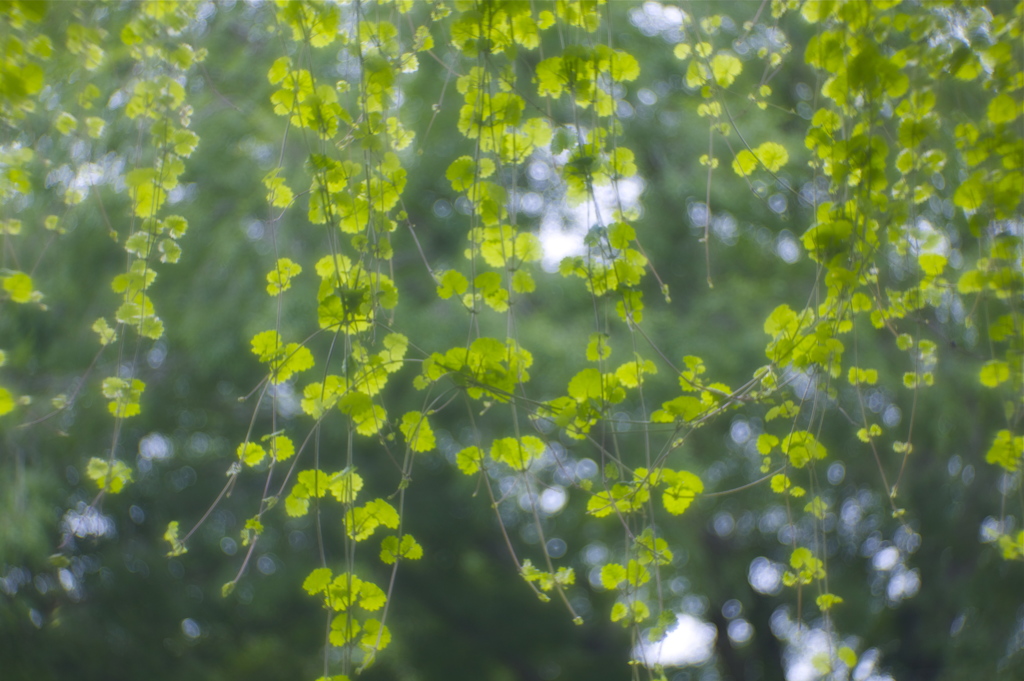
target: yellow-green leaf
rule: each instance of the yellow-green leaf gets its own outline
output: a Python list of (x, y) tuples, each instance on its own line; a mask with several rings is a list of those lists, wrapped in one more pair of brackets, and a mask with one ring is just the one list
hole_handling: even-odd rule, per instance
[(17, 303), (27, 303), (31, 301), (33, 290), (33, 283), (32, 279), (29, 275), (22, 272), (15, 272), (11, 274), (3, 277), (3, 288), (9, 295), (12, 300)]
[(483, 452), (478, 446), (471, 446), (463, 449), (456, 454), (456, 464), (461, 472), (467, 475), (474, 475), (480, 471), (483, 458)]
[(257, 466), (266, 456), (266, 451), (258, 444), (254, 442), (244, 442), (238, 446), (236, 452), (239, 459), (248, 466)]
[(132, 481), (132, 469), (121, 461), (116, 459), (111, 463), (106, 460), (96, 457), (92, 457), (87, 464), (86, 475), (97, 483), (99, 489), (115, 494), (121, 491), (127, 483)]
[(980, 372), (980, 381), (985, 387), (993, 388), (1008, 380), (1010, 376), (1009, 364), (1004, 361), (993, 360), (985, 363)]
[(711, 61), (711, 66), (712, 74), (719, 86), (723, 87), (727, 87), (731, 85), (742, 71), (742, 62), (734, 55), (727, 53), (719, 53), (714, 56)]
[(183, 543), (179, 540), (179, 521), (170, 521), (162, 538), (171, 545), (170, 551), (165, 555), (172, 557), (182, 555), (188, 551)]
[(988, 120), (994, 124), (1000, 124), (1012, 122), (1021, 114), (1021, 105), (1011, 95), (1003, 93), (995, 97), (990, 101), (987, 112)]
[(426, 417), (418, 411), (413, 411), (405, 414), (402, 419), (400, 429), (412, 451), (417, 452), (426, 452), (435, 448), (436, 442), (434, 434)]
[(1003, 429), (998, 432), (990, 448), (986, 454), (986, 461), (991, 464), (998, 465), (1010, 472), (1015, 472), (1020, 466), (1021, 458), (1024, 453), (1024, 436), (1013, 436), (1009, 430)]

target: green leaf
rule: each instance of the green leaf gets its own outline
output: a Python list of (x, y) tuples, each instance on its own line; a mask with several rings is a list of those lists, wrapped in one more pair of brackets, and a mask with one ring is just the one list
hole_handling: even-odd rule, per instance
[(400, 517), (394, 507), (382, 499), (374, 499), (363, 506), (351, 509), (345, 514), (345, 523), (347, 534), (356, 541), (366, 540), (380, 525), (392, 529), (397, 529), (400, 521)]
[(2, 278), (2, 282), (3, 290), (7, 292), (11, 300), (17, 303), (27, 303), (32, 300), (33, 286), (32, 278), (28, 275), (22, 272), (15, 272)]
[(283, 435), (273, 437), (271, 445), (271, 454), (276, 461), (283, 461), (292, 457), (295, 453), (294, 445), (291, 439)]
[(526, 471), (531, 462), (539, 458), (545, 450), (545, 442), (534, 436), (524, 436), (518, 440), (514, 438), (502, 438), (494, 441), (490, 452), (492, 459), (508, 465), (516, 471)]
[(786, 493), (791, 488), (791, 480), (784, 474), (777, 474), (771, 477), (770, 485), (773, 492), (780, 494)]
[(416, 410), (405, 414), (400, 425), (400, 429), (412, 451), (417, 452), (425, 452), (433, 450), (436, 446), (435, 436), (425, 416)]
[(822, 520), (826, 517), (828, 506), (828, 504), (818, 496), (816, 496), (805, 506), (804, 510), (814, 515), (817, 519)]
[(985, 363), (980, 372), (980, 381), (982, 385), (993, 389), (1005, 381), (1009, 380), (1010, 374), (1009, 364), (1004, 361), (992, 360)]
[(456, 463), (460, 471), (467, 475), (474, 475), (480, 471), (484, 456), (482, 450), (476, 446), (471, 446), (463, 449), (456, 454)]
[(296, 373), (304, 371), (314, 366), (314, 360), (311, 352), (307, 347), (294, 343), (283, 344), (281, 337), (276, 330), (269, 330), (256, 334), (251, 340), (252, 351), (259, 359), (260, 363), (266, 363), (270, 365), (272, 383), (279, 384), (288, 380)]
[(2, 416), (13, 411), (16, 405), (14, 397), (7, 388), (0, 387), (0, 416)]
[[(302, 485), (302, 490), (300, 494), (305, 497), (316, 498), (321, 498), (325, 496), (330, 489), (331, 481), (330, 477), (324, 472), (318, 469), (302, 470), (296, 475), (296, 487)], [(293, 487), (293, 495), (295, 492)]]
[(608, 235), (609, 243), (613, 248), (621, 250), (627, 248), (636, 237), (635, 230), (628, 224), (621, 222), (616, 222), (608, 227)]
[(619, 602), (614, 605), (611, 614), (611, 621), (622, 621), (623, 626), (641, 623), (650, 617), (650, 610), (646, 603), (638, 600), (634, 600), (627, 606), (625, 603)]
[(524, 270), (518, 270), (513, 273), (512, 282), (512, 288), (517, 293), (529, 293), (535, 291), (536, 284), (531, 274)]
[(687, 471), (673, 471), (665, 470), (661, 480), (669, 486), (664, 492), (662, 499), (666, 510), (673, 515), (679, 515), (686, 511), (697, 495), (703, 492), (704, 486), (699, 477)]
[(105, 346), (115, 341), (117, 337), (116, 331), (110, 327), (105, 318), (100, 317), (95, 321), (91, 328), (99, 337), (101, 345)]
[(619, 564), (610, 563), (603, 566), (600, 572), (600, 581), (603, 587), (609, 590), (616, 589), (618, 585), (626, 580), (627, 576), (627, 572), (625, 567)]
[(170, 521), (162, 538), (171, 545), (170, 551), (165, 555), (172, 557), (182, 555), (188, 551), (183, 543), (179, 540), (179, 521)]
[(635, 388), (639, 386), (643, 379), (643, 374), (653, 374), (657, 373), (656, 365), (650, 360), (643, 360), (638, 353), (634, 361), (628, 362), (618, 367), (615, 372), (616, 377), (622, 385), (628, 388)]
[[(853, 649), (845, 646), (839, 648), (837, 654), (841, 662), (851, 669), (857, 666), (858, 657)], [(835, 602), (841, 602), (842, 599), (839, 599)]]
[(104, 396), (111, 400), (107, 408), (116, 418), (127, 418), (139, 414), (141, 410), (139, 401), (145, 388), (145, 383), (138, 379), (127, 380), (115, 377), (109, 377), (102, 382), (102, 392)]
[[(820, 610), (824, 612), (831, 610), (834, 605), (841, 604), (844, 600), (840, 597), (830, 593), (825, 593), (820, 595), (816, 599), (816, 603)], [(845, 650), (852, 652), (849, 648), (845, 648)], [(852, 658), (856, 661), (856, 655)]]
[(1015, 472), (1020, 468), (1021, 458), (1024, 453), (1024, 436), (1015, 436), (1008, 430), (1004, 429), (997, 432), (992, 444), (986, 454), (986, 461), (991, 464), (998, 465), (1010, 472)]
[(771, 172), (778, 172), (788, 162), (789, 156), (788, 151), (780, 144), (773, 142), (765, 142), (755, 149), (755, 155), (760, 163), (764, 166)]
[(586, 357), (588, 361), (598, 361), (607, 358), (611, 353), (611, 349), (607, 341), (609, 337), (606, 333), (592, 333), (590, 335), (586, 351)]
[(493, 174), (495, 167), (494, 162), (488, 158), (481, 158), (479, 165), (471, 156), (462, 156), (451, 163), (446, 172), (446, 177), (451, 183), (454, 190), (459, 191), (466, 190), (473, 186), (477, 181)]
[(806, 2), (801, 5), (801, 15), (808, 23), (816, 23), (825, 19), (833, 12), (835, 5), (834, 0), (816, 0), (812, 2)]
[(132, 470), (124, 462), (115, 459), (112, 463), (97, 457), (92, 457), (87, 464), (86, 476), (96, 482), (99, 489), (107, 491), (113, 495), (122, 491), (126, 484), (132, 481)]
[(252, 352), (258, 356), (260, 362), (268, 362), (279, 355), (283, 351), (280, 336), (276, 330), (269, 330), (256, 334), (251, 340), (251, 344)]
[(741, 177), (745, 177), (751, 174), (758, 166), (757, 159), (751, 151), (744, 149), (737, 154), (732, 163), (732, 167), (735, 173)]
[(307, 576), (301, 587), (310, 595), (326, 591), (328, 586), (332, 580), (332, 572), (330, 568), (324, 567), (315, 569)]
[(918, 256), (918, 261), (925, 275), (932, 278), (940, 276), (947, 262), (947, 258), (940, 254), (926, 253)]
[(253, 517), (246, 520), (246, 522), (240, 534), (243, 546), (249, 546), (257, 537), (263, 533), (264, 527), (263, 525), (257, 517)]
[(954, 193), (953, 198), (954, 205), (970, 212), (976, 211), (982, 206), (989, 191), (987, 188), (988, 184), (984, 173), (980, 171), (973, 173), (967, 180), (962, 182)]
[(310, 503), (308, 495), (304, 496), (295, 495), (295, 488), (285, 499), (285, 508), (286, 512), (289, 517), (300, 517), (308, 513)]
[(267, 291), (272, 296), (276, 296), (290, 288), (292, 278), (301, 273), (302, 269), (300, 265), (287, 258), (280, 258), (277, 262), (275, 268), (267, 274)]
[(753, 171), (762, 166), (772, 173), (778, 172), (789, 161), (789, 154), (785, 147), (775, 142), (766, 142), (751, 150), (741, 150), (734, 159), (732, 165), (734, 172), (741, 177), (749, 176)]
[(632, 558), (627, 564), (626, 573), (626, 577), (628, 584), (632, 587), (638, 587), (647, 583), (651, 579), (651, 574), (648, 568), (643, 564)]
[(731, 54), (722, 52), (715, 55), (711, 61), (711, 68), (713, 76), (718, 85), (724, 88), (731, 85), (742, 71), (742, 63), (738, 58)]
[(455, 270), (447, 270), (441, 276), (441, 281), (437, 288), (438, 296), (443, 299), (447, 299), (455, 295), (464, 295), (468, 288), (468, 281), (463, 274)]
[(768, 455), (774, 447), (778, 445), (780, 441), (778, 437), (767, 433), (763, 433), (758, 436), (756, 445), (758, 452), (764, 455)]
[(244, 442), (238, 446), (237, 451), (238, 458), (244, 463), (249, 466), (257, 466), (266, 456), (266, 451), (258, 444), (254, 442)]
[(63, 135), (67, 135), (73, 132), (77, 126), (77, 119), (72, 115), (66, 112), (62, 112), (57, 118), (54, 124), (55, 128)]
[(383, 607), (387, 600), (386, 594), (382, 589), (372, 582), (364, 581), (360, 584), (359, 591), (359, 598), (358, 605), (362, 608), (371, 612)]
[(385, 564), (394, 564), (397, 560), (402, 559), (419, 560), (423, 555), (423, 549), (410, 534), (402, 535), (401, 542), (398, 537), (392, 536), (387, 537), (382, 541), (380, 557)]
[(383, 625), (377, 619), (370, 619), (365, 622), (362, 636), (360, 640), (360, 647), (372, 660), (372, 655), (377, 651), (382, 650), (391, 642), (391, 633), (387, 626)]
[(851, 367), (848, 371), (848, 382), (852, 385), (859, 385), (863, 384), (872, 385), (876, 384), (878, 380), (878, 371), (874, 369), (864, 369), (857, 367)]
[(362, 477), (353, 470), (349, 469), (343, 471), (335, 474), (328, 479), (328, 489), (337, 501), (347, 504), (353, 503), (364, 484)]
[(1021, 113), (1021, 105), (1011, 95), (1003, 93), (996, 96), (989, 103), (987, 114), (989, 121), (994, 124), (1003, 124), (1013, 122)]
[(333, 619), (331, 623), (331, 630), (329, 636), (329, 641), (332, 645), (340, 647), (355, 639), (361, 629), (361, 625), (346, 612), (342, 612)]
[(671, 423), (678, 420), (684, 422), (692, 422), (699, 418), (705, 411), (707, 407), (700, 399), (692, 396), (684, 395), (663, 403), (661, 409), (652, 413), (651, 420), (660, 423)]
[(591, 368), (587, 368), (576, 374), (571, 380), (568, 387), (568, 395), (579, 402), (583, 402), (589, 399), (601, 400), (603, 394), (601, 373), (597, 369)]
[(823, 459), (828, 455), (825, 447), (819, 443), (811, 433), (806, 431), (795, 431), (783, 439), (780, 446), (782, 452), (788, 456), (792, 465), (797, 468), (801, 468), (811, 461), (817, 459)]

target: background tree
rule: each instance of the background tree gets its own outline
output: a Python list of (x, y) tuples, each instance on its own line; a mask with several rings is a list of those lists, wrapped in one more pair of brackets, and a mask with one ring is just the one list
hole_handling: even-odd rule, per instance
[[(217, 677), (518, 678), (1017, 678), (1021, 675), (1022, 435), (1022, 4), (906, 2), (608, 3), (580, 1), (414, 3), (5, 3), (1, 81), (0, 425), (3, 429), (2, 661), (18, 677)], [(685, 649), (651, 646), (675, 626), (691, 640)]]

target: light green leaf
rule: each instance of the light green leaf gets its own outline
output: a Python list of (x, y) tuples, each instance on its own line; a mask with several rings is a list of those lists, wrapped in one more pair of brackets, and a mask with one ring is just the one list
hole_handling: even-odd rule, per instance
[(105, 378), (102, 384), (102, 394), (112, 401), (108, 405), (108, 409), (116, 418), (126, 418), (140, 414), (140, 402), (141, 395), (145, 388), (145, 383), (138, 379), (127, 380), (115, 377)]
[(711, 66), (712, 74), (719, 86), (723, 87), (728, 87), (734, 82), (736, 78), (742, 71), (742, 62), (735, 56), (731, 54), (723, 52), (715, 55), (711, 61)]
[(1024, 455), (1024, 436), (1014, 436), (1009, 430), (1003, 429), (998, 432), (991, 446), (986, 454), (986, 461), (991, 464), (998, 465), (1010, 472), (1014, 472), (1019, 469), (1022, 455)]
[[(838, 657), (848, 668), (852, 669), (857, 666), (858, 657), (853, 649), (843, 645), (838, 651)], [(838, 602), (842, 602), (840, 598)]]
[(268, 273), (266, 277), (268, 283), (267, 288), (267, 292), (272, 296), (276, 296), (290, 288), (292, 278), (301, 273), (302, 269), (300, 265), (287, 258), (280, 258), (277, 262), (275, 268)]
[(1004, 361), (992, 360), (985, 363), (980, 372), (980, 381), (985, 387), (993, 388), (1008, 380), (1010, 376), (1009, 364)]
[(331, 568), (323, 567), (315, 569), (307, 576), (302, 585), (302, 588), (311, 595), (325, 591), (332, 580), (332, 573)]
[(97, 483), (99, 489), (108, 491), (112, 494), (120, 493), (127, 483), (132, 481), (132, 470), (124, 462), (115, 459), (112, 463), (97, 457), (92, 457), (87, 464), (86, 475)]
[(791, 465), (800, 469), (812, 460), (825, 458), (827, 454), (825, 447), (818, 442), (812, 433), (806, 431), (796, 431), (783, 438), (780, 447), (783, 453), (789, 457)]
[(1009, 94), (1004, 93), (998, 95), (991, 100), (988, 107), (987, 114), (989, 121), (994, 124), (1000, 124), (1009, 123), (1015, 120), (1021, 113), (1021, 105)]
[(6, 388), (0, 387), (0, 417), (14, 410), (16, 403), (13, 395)]
[(463, 274), (455, 270), (447, 270), (441, 276), (441, 281), (437, 288), (438, 296), (443, 299), (447, 299), (454, 295), (464, 295), (468, 288), (468, 281)]
[(29, 275), (22, 272), (15, 272), (2, 278), (2, 284), (3, 288), (8, 294), (11, 300), (17, 303), (27, 303), (32, 300), (33, 288), (33, 283), (32, 279)]
[(669, 486), (664, 492), (662, 500), (667, 511), (674, 515), (682, 514), (690, 506), (697, 495), (703, 492), (704, 486), (699, 477), (687, 471), (675, 471), (665, 470), (661, 480)]
[(172, 557), (182, 555), (188, 551), (183, 543), (179, 540), (179, 521), (170, 521), (162, 538), (171, 545), (170, 551), (165, 555)]
[(456, 463), (460, 471), (467, 475), (474, 475), (480, 471), (483, 458), (483, 452), (478, 446), (471, 446), (463, 449), (456, 454)]
[(592, 333), (590, 335), (586, 351), (586, 357), (588, 361), (598, 361), (607, 358), (611, 353), (611, 349), (608, 343), (608, 334), (602, 333)]
[(435, 436), (426, 417), (418, 411), (413, 411), (405, 414), (400, 425), (400, 429), (412, 451), (417, 452), (425, 452), (433, 450), (436, 446)]
[(543, 441), (534, 436), (524, 436), (518, 440), (514, 438), (502, 438), (494, 441), (490, 453), (493, 460), (506, 464), (518, 471), (525, 471), (531, 463), (542, 455), (545, 448)]
[(751, 174), (757, 167), (757, 159), (751, 151), (744, 149), (737, 154), (732, 163), (732, 167), (735, 173), (741, 177), (745, 177)]
[(257, 466), (266, 456), (266, 451), (258, 444), (254, 442), (244, 442), (237, 447), (237, 454), (240, 460), (248, 466)]
[(397, 560), (402, 559), (419, 560), (423, 555), (423, 549), (410, 534), (405, 534), (399, 542), (398, 537), (392, 536), (387, 537), (382, 541), (380, 557), (385, 564), (394, 564)]
[(591, 399), (600, 400), (603, 394), (601, 373), (597, 369), (591, 368), (587, 368), (576, 374), (570, 382), (568, 388), (568, 392), (569, 396), (581, 402)]
[(609, 590), (616, 589), (620, 583), (626, 580), (627, 576), (626, 568), (619, 564), (611, 563), (603, 566), (600, 572), (600, 580), (603, 587)]

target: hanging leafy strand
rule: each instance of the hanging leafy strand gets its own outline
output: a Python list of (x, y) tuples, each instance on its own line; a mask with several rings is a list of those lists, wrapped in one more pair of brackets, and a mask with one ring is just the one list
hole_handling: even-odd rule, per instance
[[(37, 157), (28, 140), (18, 138), (16, 131), (23, 121), (37, 110), (38, 96), (45, 83), (46, 63), (53, 57), (53, 42), (39, 27), (45, 16), (45, 7), (28, 2), (17, 2), (4, 7), (2, 37), (4, 48), (0, 69), (0, 128), (3, 134), (0, 140), (0, 205), (3, 209), (0, 219), (0, 237), (3, 246), (0, 258), (0, 310), (11, 304), (24, 305), (33, 303), (42, 307), (43, 293), (37, 290), (27, 263), (22, 265), (19, 257), (11, 255), (22, 251), (16, 245), (26, 227), (20, 219), (12, 215), (9, 206), (28, 197), (32, 190), (32, 166)], [(18, 397), (0, 383), (0, 417), (13, 412), (19, 404), (28, 404), (29, 396)], [(6, 353), (0, 349), (0, 368), (7, 363)], [(45, 224), (48, 229), (56, 229), (56, 217)]]
[[(196, 50), (182, 38), (194, 15), (194, 4), (139, 3), (135, 13), (120, 31), (120, 40), (128, 49), (137, 75), (123, 91), (126, 98), (124, 115), (135, 124), (141, 140), (148, 138), (145, 146), (140, 142), (133, 168), (124, 175), (131, 211), (127, 231), (111, 226), (111, 237), (122, 241), (127, 256), (125, 272), (115, 277), (110, 286), (122, 299), (114, 315), (115, 327), (104, 318), (98, 318), (92, 327), (104, 347), (113, 344), (125, 327), (136, 333), (135, 350), (129, 349), (122, 334), (119, 350), (119, 367), (130, 352), (128, 374), (104, 378), (101, 392), (109, 400), (108, 409), (116, 420), (113, 443), (108, 461), (93, 458), (86, 473), (105, 491), (116, 492), (132, 477), (128, 466), (114, 458), (122, 420), (140, 414), (145, 382), (135, 377), (141, 338), (157, 340), (164, 334), (163, 322), (156, 312), (149, 290), (157, 276), (156, 263), (177, 263), (181, 255), (180, 240), (188, 229), (188, 221), (180, 215), (165, 215), (163, 209), (173, 191), (179, 187), (186, 160), (198, 145), (198, 136), (189, 129), (192, 111), (185, 98), (188, 72), (205, 58), (205, 49)], [(68, 41), (72, 53), (85, 52), (88, 64), (97, 63), (102, 51), (95, 43), (101, 34), (71, 24)], [(64, 200), (72, 205), (85, 200), (85, 191), (68, 190)]]
[[(48, 175), (48, 186), (55, 178), (63, 190), (57, 214), (47, 216), (42, 225), (50, 235), (47, 244), (67, 230), (64, 224), (91, 192), (106, 216), (96, 186), (100, 173), (117, 171), (104, 165), (104, 144), (109, 136), (106, 120), (96, 114), (96, 101), (104, 94), (94, 81), (96, 73), (125, 66), (110, 59), (107, 30), (96, 27), (81, 6), (74, 7), (57, 40), (64, 49), (57, 49), (47, 32), (53, 23), (48, 3), (18, 2), (5, 5), (5, 48), (0, 85), (0, 120), (5, 132), (0, 161), (4, 179), (0, 183), (0, 204), (8, 210), (33, 191), (33, 174), (43, 172), (61, 157), (37, 159), (31, 146), (48, 133), (72, 147), (69, 162)], [(185, 76), (205, 55), (182, 40), (195, 7), (141, 3), (119, 33), (138, 75), (123, 92), (124, 114), (150, 142), (136, 150), (136, 167), (121, 178), (128, 189), (131, 208), (126, 230), (107, 224), (115, 241), (123, 238), (127, 257), (125, 271), (114, 278), (112, 288), (123, 300), (114, 316), (115, 326), (101, 317), (92, 326), (104, 348), (117, 341), (121, 327), (132, 327), (140, 337), (156, 339), (164, 333), (148, 291), (156, 276), (155, 261), (174, 263), (181, 256), (177, 240), (187, 230), (187, 222), (180, 216), (158, 216), (170, 192), (177, 187), (187, 159), (199, 140), (188, 128), (191, 110), (185, 102)], [(92, 458), (85, 473), (105, 492), (118, 493), (131, 478), (131, 468), (114, 458), (121, 421), (140, 412), (140, 399), (146, 384), (135, 376), (135, 362), (121, 342), (119, 364), (130, 367), (127, 375), (105, 377), (101, 389), (116, 423), (114, 442), (107, 460)], [(10, 268), (5, 264), (1, 276), (5, 302), (42, 305), (43, 294), (35, 289), (26, 265)], [(43, 85), (73, 72), (72, 85), (48, 95)], [(11, 391), (0, 387), (0, 416), (12, 410), (15, 404)], [(21, 221), (15, 218), (2, 221), (5, 241), (21, 232)], [(61, 394), (51, 400), (57, 411), (65, 409), (73, 399)], [(46, 106), (38, 106), (40, 96), (47, 96)]]
[[(418, 31), (413, 50), (403, 51), (396, 24), (362, 8), (292, 1), (278, 3), (274, 15), (278, 32), (290, 55), (275, 59), (266, 77), (274, 87), (269, 104), (302, 137), (309, 185), (304, 219), (313, 225), (322, 225), (326, 254), (308, 266), (282, 255), (267, 276), (267, 292), (280, 303), (306, 268), (314, 271), (319, 280), (315, 295), (319, 333), (333, 337), (327, 355), (318, 358), (307, 341), (287, 343), (280, 327), (257, 333), (251, 340), (251, 350), (268, 371), (260, 401), (268, 390), (320, 366), (321, 375), (302, 387), (301, 410), (313, 419), (313, 429), (299, 447), (278, 429), (275, 410), (269, 433), (256, 441), (252, 427), (237, 449), (238, 462), (229, 472), (232, 484), (243, 468), (265, 469), (268, 490), (276, 465), (294, 457), (277, 493), (266, 497), (242, 531), (243, 544), (249, 546), (246, 563), (263, 529), (262, 517), (283, 497), (286, 515), (297, 518), (313, 511), (319, 524), (319, 500), (332, 499), (342, 505), (345, 543), (342, 574), (334, 576), (326, 561), (328, 547), (321, 546), (322, 565), (311, 573), (303, 586), (309, 594), (324, 594), (325, 606), (335, 613), (329, 623), (328, 642), (344, 649), (342, 672), (367, 667), (392, 638), (386, 622), (389, 592), (357, 574), (356, 546), (383, 531), (378, 558), (394, 570), (401, 561), (422, 557), (424, 549), (401, 527), (401, 507), (413, 454), (433, 450), (436, 442), (428, 419), (429, 407), (392, 418), (382, 400), (390, 377), (402, 368), (409, 343), (405, 334), (380, 331), (392, 325), (399, 292), (392, 277), (392, 236), (405, 214), (399, 208), (407, 177), (399, 155), (413, 140), (394, 113), (399, 75), (417, 70), (416, 49), (429, 49), (427, 33)], [(397, 432), (405, 442), (397, 507), (383, 497), (360, 498), (364, 485), (352, 438), (371, 437), (386, 449)], [(320, 423), (341, 413), (349, 432), (348, 447), (331, 462), (313, 444), (313, 467), (297, 467), (310, 442), (317, 443)], [(273, 222), (297, 209), (297, 197), (285, 179), (297, 174), (284, 164), (263, 176), (269, 207), (285, 209)], [(323, 81), (320, 52), (327, 47), (339, 48), (353, 69), (354, 77), (332, 83)], [(245, 570), (245, 563), (234, 580), (223, 587), (229, 594)], [(399, 3), (393, 8), (401, 14), (410, 10), (411, 3)], [(182, 543), (175, 535), (168, 537), (174, 553)], [(329, 654), (325, 649), (324, 676), (329, 676)]]

